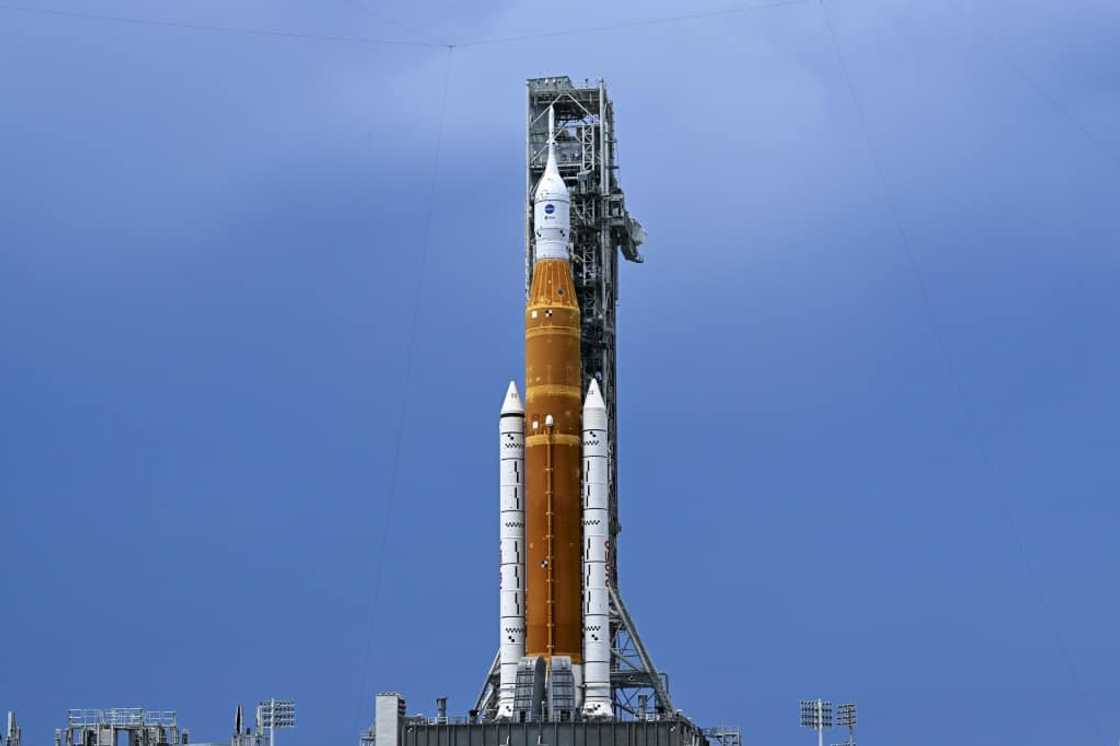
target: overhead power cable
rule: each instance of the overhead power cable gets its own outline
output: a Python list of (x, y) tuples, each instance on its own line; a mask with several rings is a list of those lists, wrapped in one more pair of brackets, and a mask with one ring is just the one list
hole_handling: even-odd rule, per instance
[(36, 15), (62, 17), (136, 25), (150, 26), (197, 31), (285, 38), (370, 45), (386, 45), (437, 48), (449, 46), (443, 43), (424, 41), (388, 39), (358, 35), (312, 33), (250, 27), (195, 23), (126, 16), (93, 13), (52, 8), (40, 8), (0, 3), (0, 10), (5, 10)]
[[(892, 195), (894, 193), (879, 153), (874, 146), (862, 100), (859, 96), (842, 50), (826, 0), (818, 0), (840, 75), (844, 80), (855, 110), (865, 149), (873, 170), (889, 220), (898, 235), (898, 240), (914, 275), (931, 334), (935, 341), (966, 425), (970, 431), (974, 446), (985, 468), (993, 475), (997, 474), (996, 464), (976, 422), (975, 407), (967, 393), (963, 378), (945, 340), (932, 303), (926, 274), (904, 222), (899, 216)], [(1050, 603), (1037, 565), (1028, 547), (1015, 512), (1009, 501), (1004, 498), (999, 505), (1027, 571), (1029, 584), (1038, 592), (1038, 600), (1044, 611), (1050, 611)], [(1073, 687), (1084, 699), (1088, 699), (1075, 662), (1060, 629), (1054, 627), (1055, 643), (1069, 669)], [(1092, 724), (1099, 737), (1103, 738), (1104, 731), (1094, 708), (1090, 708)]]
[(603, 25), (527, 33), (502, 37), (484, 38), (457, 42), (396, 39), (347, 34), (336, 34), (301, 32), (253, 27), (173, 21), (141, 17), (94, 13), (54, 8), (41, 8), (4, 3), (0, 3), (0, 10), (44, 16), (62, 17), (125, 24), (208, 32), (367, 45), (381, 45), (432, 48), (479, 47), (535, 39), (566, 36), (606, 31), (615, 31), (732, 15), (776, 7), (806, 4), (812, 0), (765, 0), (761, 2), (736, 5), (709, 11), (633, 20)]
[(406, 340), (405, 365), (401, 384), (397, 390), (401, 392), (389, 478), (383, 509), (384, 516), (381, 534), (375, 553), (373, 575), (369, 588), (364, 622), (365, 642), (360, 670), (359, 695), (355, 713), (355, 731), (359, 728), (360, 713), (368, 683), (371, 649), (375, 634), (379, 612), (378, 608), (385, 563), (385, 553), (391, 530), (400, 478), (400, 469), (409, 403), (423, 294), (429, 256), (431, 251), (436, 195), (444, 135), (448, 96), (452, 71), (452, 48), (448, 46), (443, 77), (442, 92), (438, 112), (437, 128), (433, 160), (424, 202), (426, 209), (418, 263), (416, 270), (417, 283), (412, 295), (413, 301)]
[(594, 32), (623, 30), (684, 21), (740, 14), (752, 11), (775, 7), (806, 4), (812, 0), (769, 0), (763, 2), (748, 4), (740, 4), (720, 9), (677, 15), (634, 20), (596, 26), (582, 26), (578, 28), (525, 33), (524, 34), (464, 41), (453, 43), (456, 48), (490, 45), (543, 38), (582, 34)]
[[(1120, 154), (1086, 125), (1082, 120), (1061, 104), (1055, 96), (1028, 74), (1020, 64), (1006, 52), (1007, 45), (989, 29), (980, 25), (976, 19), (975, 3), (971, 3), (968, 8), (957, 15), (970, 25), (965, 38), (969, 45), (993, 51), (1000, 50), (999, 57), (1026, 88), (1044, 102), (1058, 117), (1073, 126), (1084, 138), (1090, 144), (1115, 165), (1120, 166)], [(981, 46), (972, 40), (978, 35), (983, 35), (988, 43)]]

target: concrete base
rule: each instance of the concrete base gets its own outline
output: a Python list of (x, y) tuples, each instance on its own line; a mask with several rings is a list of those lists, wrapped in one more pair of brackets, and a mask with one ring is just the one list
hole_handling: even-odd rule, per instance
[(708, 741), (697, 727), (686, 719), (651, 721), (595, 722), (588, 721), (566, 722), (492, 723), (464, 724), (422, 724), (404, 723), (401, 746), (708, 746)]

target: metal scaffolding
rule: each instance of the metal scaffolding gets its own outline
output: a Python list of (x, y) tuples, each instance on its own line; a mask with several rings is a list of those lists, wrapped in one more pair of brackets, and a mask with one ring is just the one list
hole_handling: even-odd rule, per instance
[(185, 746), (189, 741), (188, 731), (180, 729), (174, 711), (137, 708), (114, 708), (110, 709), (72, 709), (68, 711), (66, 728), (55, 730), (55, 746), (117, 746), (120, 735), (127, 734), (128, 746)]
[(738, 725), (733, 726), (723, 725), (703, 729), (704, 735), (708, 738), (710, 743), (715, 742), (722, 746), (742, 746), (742, 730)]

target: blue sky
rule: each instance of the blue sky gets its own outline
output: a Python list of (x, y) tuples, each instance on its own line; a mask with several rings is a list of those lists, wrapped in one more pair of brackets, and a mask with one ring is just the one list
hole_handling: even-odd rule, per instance
[[(495, 416), (508, 379), (520, 376), (524, 78), (538, 75), (605, 76), (616, 101), (622, 181), (632, 210), (649, 229), (645, 266), (624, 265), (620, 311), (622, 589), (658, 664), (670, 673), (676, 704), (702, 723), (742, 722), (749, 744), (810, 743), (796, 725), (798, 698), (820, 696), (861, 705), (861, 744), (1115, 744), (1120, 736), (1117, 434), (1120, 118), (1120, 11), (1114, 3), (831, 1), (760, 7), (714, 3), (537, 3), (212, 2), (159, 6), (127, 0), (53, 3), (0, 4), (0, 401), (5, 412), (0, 467), (4, 547), (0, 706), (18, 711), (29, 746), (48, 744), (67, 707), (175, 707), (197, 741), (226, 738), (235, 704), (281, 694), (298, 699), (300, 727), (282, 740), (296, 744), (350, 743), (369, 721), (372, 691), (399, 688), (421, 712), (440, 694), (465, 711), (497, 644)], [(445, 43), (498, 40), (454, 48), (379, 44), (340, 36)], [(631, 23), (727, 9), (736, 12), (654, 23)], [(581, 35), (540, 33), (585, 26), (610, 28)]]

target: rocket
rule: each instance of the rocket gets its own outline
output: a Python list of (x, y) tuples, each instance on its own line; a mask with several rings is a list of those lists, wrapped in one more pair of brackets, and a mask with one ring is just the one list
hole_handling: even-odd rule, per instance
[[(582, 390), (580, 313), (569, 254), (570, 196), (557, 166), (552, 110), (549, 111), (548, 163), (533, 195), (535, 255), (525, 313), (525, 398), (522, 404), (516, 385), (511, 381), (501, 408), (499, 431), (500, 485), (500, 630), (498, 719), (537, 718), (544, 707), (596, 719), (612, 716), (609, 675), (610, 641), (606, 563), (608, 553), (606, 408), (597, 385), (593, 381), (585, 404)], [(588, 679), (583, 681), (586, 658)]]

